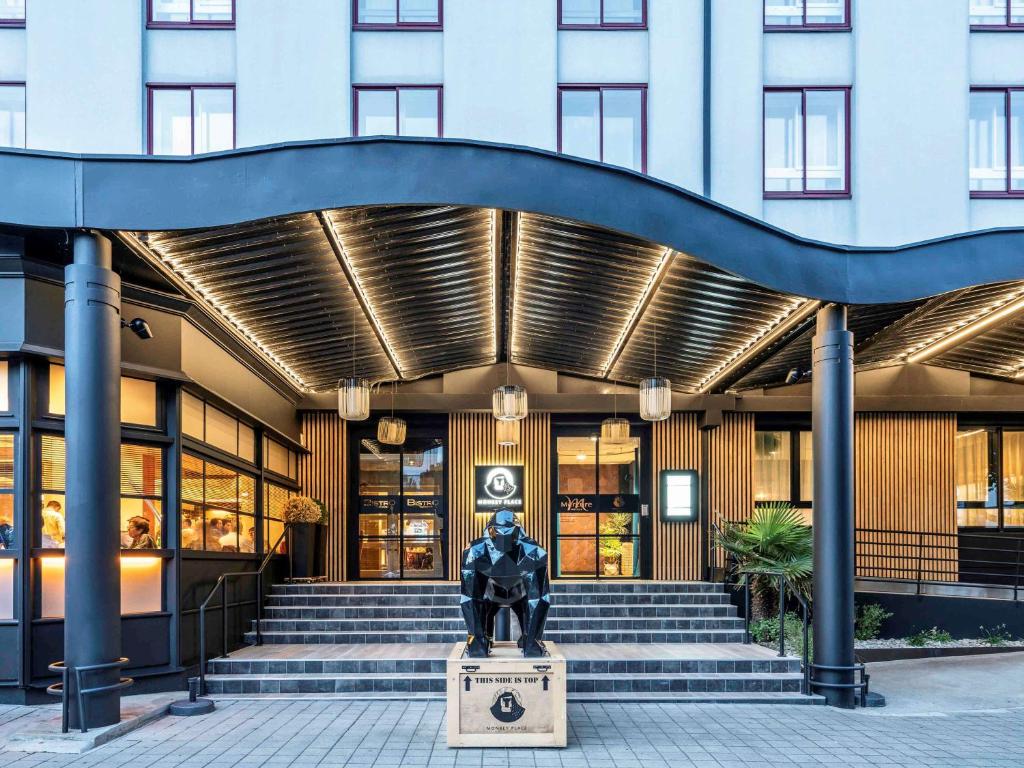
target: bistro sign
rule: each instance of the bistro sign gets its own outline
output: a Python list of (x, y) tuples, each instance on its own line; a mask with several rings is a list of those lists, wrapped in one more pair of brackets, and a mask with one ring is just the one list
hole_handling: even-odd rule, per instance
[(475, 467), (475, 508), (477, 513), (489, 513), (498, 509), (508, 509), (518, 512), (523, 508), (523, 467), (519, 465), (483, 465)]

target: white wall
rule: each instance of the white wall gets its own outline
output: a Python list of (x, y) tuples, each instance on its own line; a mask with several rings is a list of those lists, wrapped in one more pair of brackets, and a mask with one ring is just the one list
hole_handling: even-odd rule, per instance
[(631, 30), (610, 31), (606, 30), (563, 30), (558, 33), (558, 83), (612, 83), (643, 84), (649, 80), (648, 35), (647, 31)]
[(445, 5), (444, 58), (445, 91), (444, 96), (444, 132), (446, 136), (519, 144), (552, 150), (556, 149), (557, 105), (556, 94), (557, 66), (556, 16), (553, 3), (521, 0), (513, 4), (502, 0), (448, 0)]
[(238, 147), (280, 142), (348, 136), (351, 130), (350, 29), (351, 7), (348, 0), (302, 0), (303, 13), (282, 13), (279, 0), (245, 0), (237, 4), (237, 59), (236, 118)]
[[(146, 83), (207, 83), (230, 84), (236, 82), (236, 34), (231, 30), (152, 29), (145, 32), (144, 43), (144, 78)], [(265, 0), (252, 0), (258, 4)]]
[(141, 81), (142, 63), (143, 4), (138, 0), (90, 0), (86, 2), (70, 2), (66, 0), (31, 0), (27, 5), (27, 111), (26, 118), (28, 147), (73, 152), (139, 153), (143, 151), (143, 113), (144, 89)]
[(358, 84), (444, 84), (444, 33), (432, 31), (357, 31), (352, 34), (352, 55), (351, 72), (352, 82)]

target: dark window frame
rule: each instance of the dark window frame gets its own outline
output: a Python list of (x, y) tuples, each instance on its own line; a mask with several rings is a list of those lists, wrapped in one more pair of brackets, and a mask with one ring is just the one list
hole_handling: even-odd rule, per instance
[(599, 95), (599, 105), (598, 122), (600, 157), (598, 161), (603, 163), (605, 154), (603, 120), (603, 95), (605, 90), (636, 90), (640, 92), (641, 102), (641, 168), (637, 171), (646, 175), (648, 159), (648, 84), (632, 83), (559, 83), (557, 87), (557, 152), (563, 153), (562, 147), (563, 139), (563, 93), (570, 91), (597, 91)]
[(148, 29), (234, 29), (236, 25), (237, 11), (237, 0), (231, 0), (231, 19), (222, 21), (210, 20), (194, 21), (194, 6), (195, 0), (189, 0), (189, 12), (190, 20), (184, 22), (162, 21), (154, 19), (154, 0), (147, 0), (147, 20), (146, 25)]
[[(850, 199), (852, 195), (852, 129), (851, 98), (852, 86), (801, 86), (767, 86), (763, 87), (762, 110), (762, 189), (763, 199)], [(844, 93), (844, 161), (845, 165), (843, 190), (807, 190), (807, 128), (806, 111), (807, 93), (815, 91), (832, 91)], [(786, 191), (766, 191), (766, 106), (767, 98), (770, 93), (797, 93), (801, 93), (801, 113), (803, 184), (803, 191), (798, 192)]]
[(763, 28), (764, 32), (848, 32), (852, 30), (852, 0), (844, 0), (844, 21), (840, 23), (807, 23), (807, 0), (803, 0), (802, 7), (802, 16), (803, 22), (799, 25), (789, 25), (769, 24), (765, 8), (766, 0), (762, 0)]
[(195, 90), (230, 90), (232, 95), (232, 150), (237, 149), (237, 89), (234, 83), (159, 83), (146, 83), (147, 95), (146, 99), (147, 109), (147, 155), (153, 155), (153, 138), (154, 134), (153, 115), (153, 96), (156, 91), (188, 90), (190, 94), (191, 111), (190, 120), (190, 132), (191, 152), (188, 156), (195, 156)]
[[(0, 17), (0, 28), (26, 28), (26, 17), (17, 18)], [(23, 5), (23, 10), (27, 13), (27, 0)]]
[(372, 30), (389, 31), (436, 31), (443, 30), (444, 12), (444, 0), (437, 0), (438, 10), (438, 20), (434, 22), (400, 22), (402, 0), (395, 0), (396, 10), (394, 23), (368, 22), (360, 22), (358, 16), (358, 0), (352, 0), (352, 30), (357, 31)]
[[(1005, 526), (1006, 501), (1005, 496), (1003, 455), (1004, 445), (1003, 435), (1007, 431), (1024, 432), (1024, 426), (1013, 423), (976, 425), (969, 420), (958, 424), (957, 431), (962, 432), (982, 430), (987, 434), (988, 442), (986, 453), (988, 461), (988, 477), (995, 487), (995, 509), (997, 513), (997, 527), (981, 526), (960, 526), (957, 519), (953, 519), (956, 530), (962, 532), (983, 533), (1024, 532), (1024, 526)], [(986, 502), (968, 501), (963, 502), (955, 500), (954, 516), (961, 509), (992, 509)], [(1013, 503), (1015, 509), (1024, 509), (1024, 500)]]
[(562, 30), (646, 30), (648, 26), (648, 0), (641, 0), (642, 6), (642, 20), (638, 23), (610, 23), (605, 21), (604, 0), (600, 0), (600, 7), (599, 16), (601, 21), (597, 24), (571, 24), (563, 21), (563, 0), (557, 0), (557, 29)]
[(756, 433), (761, 432), (783, 432), (789, 434), (790, 454), (789, 498), (783, 499), (767, 499), (755, 501), (755, 507), (768, 505), (781, 502), (787, 502), (797, 509), (813, 509), (813, 499), (809, 500), (801, 499), (800, 442), (802, 433), (813, 434), (812, 430), (806, 426), (781, 426), (756, 424), (755, 429), (754, 459), (756, 460)]
[(1024, 22), (1012, 22), (1013, 9), (1011, 0), (1007, 0), (1005, 18), (1005, 22), (1001, 24), (970, 24), (970, 31), (975, 32), (975, 31), (984, 32), (988, 31), (1003, 32), (1011, 32), (1024, 31)]
[(352, 137), (361, 136), (359, 132), (359, 96), (360, 92), (385, 91), (390, 91), (394, 92), (396, 102), (395, 119), (396, 131), (395, 136), (402, 136), (399, 131), (400, 121), (399, 91), (404, 90), (436, 90), (437, 96), (437, 126), (439, 138), (444, 136), (443, 127), (443, 112), (444, 88), (442, 84), (402, 84), (391, 83), (387, 84), (352, 84)]
[[(971, 199), (1015, 199), (1024, 198), (1024, 189), (1015, 190), (1011, 189), (1013, 164), (1012, 147), (1012, 93), (1024, 93), (1024, 86), (995, 86), (983, 85), (981, 86), (971, 86), (969, 93), (1002, 93), (1004, 97), (1005, 116), (1004, 121), (1005, 143), (1006, 163), (1005, 188), (999, 191), (979, 190), (970, 190), (969, 195)], [(969, 165), (968, 170), (969, 178), (971, 169)], [(1024, 30), (1024, 23), (1020, 26)]]

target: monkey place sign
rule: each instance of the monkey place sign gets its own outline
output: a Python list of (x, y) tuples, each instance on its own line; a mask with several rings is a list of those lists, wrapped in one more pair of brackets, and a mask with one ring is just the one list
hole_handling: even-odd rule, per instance
[(465, 655), (465, 643), (457, 644), (447, 660), (447, 697), (448, 743), (449, 747), (566, 747), (566, 661), (553, 642), (545, 642), (546, 657), (524, 658), (515, 643), (495, 643), (488, 658), (472, 658)]

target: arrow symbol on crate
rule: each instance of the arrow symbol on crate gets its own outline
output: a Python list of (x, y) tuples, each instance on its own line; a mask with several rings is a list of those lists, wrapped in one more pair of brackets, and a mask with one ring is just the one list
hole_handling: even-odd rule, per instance
[(465, 691), (468, 691), (467, 692), (471, 690), (471, 679), (469, 675), (465, 675), (467, 676), (464, 679), (465, 687)]
[(542, 678), (543, 690), (547, 691), (549, 687), (549, 679), (546, 675)]

